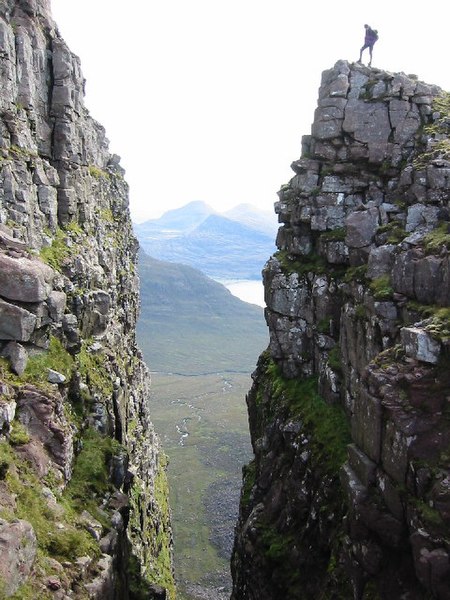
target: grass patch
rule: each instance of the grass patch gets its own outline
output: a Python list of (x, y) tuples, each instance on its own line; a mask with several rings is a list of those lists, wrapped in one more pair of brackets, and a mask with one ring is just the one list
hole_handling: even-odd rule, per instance
[[(50, 507), (41, 492), (41, 483), (27, 462), (20, 458), (7, 442), (0, 442), (0, 463), (8, 466), (4, 479), (10, 493), (14, 494), (16, 499), (16, 509), (14, 514), (8, 514), (7, 511), (2, 511), (2, 517), (8, 519), (17, 518), (26, 520), (30, 522), (36, 535), (38, 547), (44, 555), (53, 557), (61, 561), (73, 560), (82, 555), (98, 556), (100, 552), (92, 537), (85, 530), (77, 528), (75, 522), (68, 513), (62, 515), (56, 515)], [(14, 469), (10, 468), (14, 464)], [(64, 528), (60, 528), (61, 524)]]
[(343, 227), (342, 228), (338, 228), (321, 234), (320, 239), (325, 242), (338, 241), (344, 241), (346, 237), (346, 229), (347, 228)]
[(366, 280), (367, 269), (368, 269), (367, 265), (356, 266), (350, 267), (346, 270), (343, 279), (345, 283), (350, 283), (354, 281), (361, 283), (366, 283), (367, 279)]
[(65, 375), (66, 380), (70, 380), (74, 365), (74, 361), (72, 357), (57, 338), (51, 336), (48, 350), (41, 352), (29, 358), (26, 368), (22, 376), (27, 382), (40, 383), (47, 382), (48, 368)]
[(347, 458), (347, 445), (351, 442), (349, 422), (341, 406), (327, 404), (317, 391), (317, 377), (312, 377), (304, 380), (286, 379), (282, 376), (279, 367), (271, 360), (266, 371), (272, 386), (272, 396), (273, 400), (283, 405), (289, 410), (290, 414), (302, 420), (307, 430), (312, 433), (311, 440), (314, 455), (318, 462), (331, 474), (336, 474)]
[(324, 274), (328, 272), (329, 267), (324, 257), (317, 254), (310, 254), (304, 257), (295, 259), (295, 260), (291, 258), (287, 251), (281, 250), (273, 254), (279, 261), (284, 272), (289, 275), (295, 273), (302, 275), (305, 275), (310, 272), (314, 272), (316, 274)]
[(79, 370), (81, 375), (91, 389), (91, 391), (96, 391), (104, 397), (108, 397), (112, 395), (113, 391), (113, 385), (112, 376), (109, 369), (108, 359), (103, 351), (93, 353), (88, 350), (89, 343), (85, 341), (78, 355)]
[(427, 234), (426, 235), (423, 240), (425, 250), (427, 254), (439, 254), (442, 249), (450, 249), (450, 222), (442, 222), (432, 231)]
[(425, 326), (425, 330), (433, 337), (439, 340), (444, 343), (448, 343), (450, 340), (450, 307), (445, 307), (443, 308), (437, 308), (431, 317), (430, 323)]
[(402, 242), (408, 235), (403, 226), (397, 221), (392, 221), (388, 223), (380, 226), (377, 230), (377, 234), (387, 234), (386, 241), (389, 244), (398, 244)]
[(30, 441), (30, 437), (28, 432), (22, 423), (17, 420), (12, 421), (11, 429), (9, 435), (9, 441), (13, 446), (17, 446), (26, 444)]
[(103, 524), (107, 524), (103, 513), (98, 510), (98, 500), (114, 489), (110, 481), (109, 467), (112, 456), (121, 451), (122, 447), (117, 441), (108, 436), (104, 436), (90, 427), (84, 433), (82, 439), (82, 448), (76, 459), (71, 479), (62, 496), (69, 501), (70, 505), (80, 512), (86, 509)]
[(373, 295), (376, 300), (387, 300), (392, 298), (394, 291), (391, 285), (390, 275), (383, 275), (373, 280), (370, 284), (370, 289)]

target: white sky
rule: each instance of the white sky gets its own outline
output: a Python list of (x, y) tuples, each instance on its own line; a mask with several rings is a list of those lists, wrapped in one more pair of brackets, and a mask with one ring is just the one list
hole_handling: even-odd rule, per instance
[[(427, 5), (395, 0), (319, 0), (307, 3), (299, 0), (108, 0), (52, 0), (53, 16), (72, 51), (80, 57), (86, 84), (86, 105), (93, 117), (105, 125), (111, 151), (120, 154), (130, 188), (131, 217), (137, 222), (160, 216), (164, 211), (201, 199), (220, 212), (245, 201), (271, 211), (279, 188), (292, 177), (291, 162), (300, 156), (302, 134), (309, 134), (322, 71), (332, 67), (338, 59), (357, 60), (364, 35), (364, 22), (379, 30), (380, 38), (374, 49), (373, 66), (393, 72), (415, 73), (422, 80), (450, 90), (450, 70), (448, 64), (448, 38), (447, 0), (437, 0)], [(367, 63), (367, 50), (362, 60)]]

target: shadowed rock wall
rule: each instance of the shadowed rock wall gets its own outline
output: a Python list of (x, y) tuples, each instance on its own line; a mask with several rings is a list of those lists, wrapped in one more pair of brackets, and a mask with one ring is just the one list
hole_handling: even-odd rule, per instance
[(301, 158), (292, 164), (295, 175), (281, 190), (275, 208), (281, 224), (277, 238), (278, 252), (268, 260), (263, 273), (271, 345), (260, 359), (247, 400), (255, 459), (245, 470), (233, 566), (235, 600), (283, 598), (450, 598), (450, 480), (449, 476), (450, 416), (448, 409), (449, 376), (450, 290), (449, 256), (450, 238), (449, 194), (450, 186), (450, 96), (441, 90), (402, 73), (395, 74), (341, 61), (323, 74), (311, 135), (303, 137)]
[(135, 340), (139, 282), (136, 273), (137, 243), (133, 235), (128, 206), (128, 189), (118, 157), (110, 154), (104, 128), (91, 118), (83, 103), (84, 82), (78, 58), (69, 51), (49, 13), (49, 2), (42, 0), (3, 0), (0, 7), (0, 541), (0, 595), (21, 594), (25, 597), (50, 597), (135, 598), (167, 598), (166, 587), (173, 591), (171, 567), (171, 534), (165, 475), (165, 459), (151, 425), (147, 404), (150, 380)]

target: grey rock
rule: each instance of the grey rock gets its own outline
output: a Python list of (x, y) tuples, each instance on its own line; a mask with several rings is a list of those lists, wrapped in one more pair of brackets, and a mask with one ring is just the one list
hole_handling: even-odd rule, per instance
[(438, 362), (441, 350), (441, 346), (439, 342), (431, 337), (425, 330), (419, 327), (404, 327), (400, 330), (402, 342), (408, 355), (418, 360), (433, 364)]
[(4, 254), (0, 254), (0, 290), (3, 297), (9, 300), (28, 302), (40, 302), (44, 300), (48, 297), (51, 287), (51, 282), (55, 272), (47, 265), (37, 260), (31, 260), (24, 258), (12, 258)]
[(37, 542), (34, 530), (30, 523), (24, 520), (17, 520), (11, 523), (0, 519), (0, 576), (3, 584), (6, 597), (13, 595), (17, 590), (21, 584), (25, 582), (29, 576), (33, 567), (37, 551)]
[(54, 370), (50, 369), (48, 369), (47, 381), (51, 383), (58, 384), (62, 384), (66, 382), (66, 377), (62, 374)]
[(25, 370), (28, 360), (28, 354), (24, 347), (13, 340), (6, 345), (1, 354), (3, 356), (9, 359), (11, 367), (14, 373), (18, 375), (22, 375)]
[(361, 248), (369, 246), (373, 239), (379, 224), (379, 211), (375, 208), (371, 208), (363, 211), (357, 211), (349, 214), (345, 223), (347, 232), (345, 241), (348, 246), (352, 248)]
[(36, 316), (25, 309), (15, 305), (6, 302), (0, 299), (0, 339), (7, 340), (15, 340), (21, 342), (25, 342), (29, 340), (36, 326)]

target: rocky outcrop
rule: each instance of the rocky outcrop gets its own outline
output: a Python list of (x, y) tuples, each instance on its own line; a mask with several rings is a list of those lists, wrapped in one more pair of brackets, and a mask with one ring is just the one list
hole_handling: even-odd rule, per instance
[(260, 359), (247, 400), (255, 460), (244, 469), (244, 482), (232, 566), (234, 581), (233, 599), (384, 598), (450, 598), (450, 568), (449, 473), (450, 421), (448, 409), (450, 311), (449, 307), (450, 189), (450, 95), (401, 72), (395, 74), (341, 61), (323, 75), (311, 136), (303, 137), (302, 157), (291, 165), (296, 176), (280, 190), (275, 209), (282, 225), (277, 236), (278, 251), (267, 263), (263, 273), (270, 346)]
[(136, 275), (137, 243), (133, 235), (128, 207), (128, 189), (118, 157), (110, 154), (104, 128), (91, 118), (83, 103), (84, 81), (78, 58), (70, 52), (51, 17), (48, 0), (3, 0), (0, 7), (0, 511), (0, 596), (69, 598), (173, 598), (172, 547), (164, 459), (148, 413), (149, 376), (135, 341), (139, 281)]

